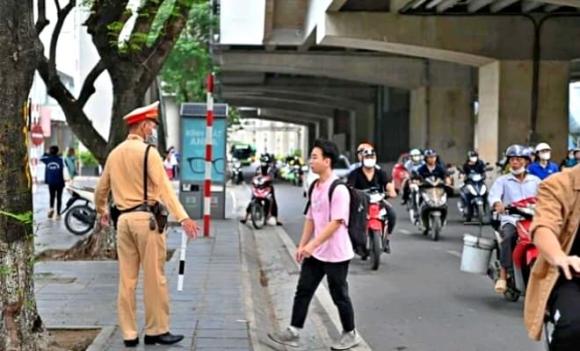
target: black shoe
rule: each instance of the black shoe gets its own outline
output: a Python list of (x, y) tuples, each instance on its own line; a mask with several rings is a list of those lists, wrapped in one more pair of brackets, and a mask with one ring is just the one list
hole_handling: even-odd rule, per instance
[(139, 343), (139, 339), (137, 336), (137, 338), (129, 340), (124, 340), (124, 346), (127, 347), (136, 347)]
[(153, 336), (145, 335), (144, 342), (147, 345), (153, 345), (157, 344), (166, 345), (171, 345), (179, 342), (185, 337), (182, 335), (174, 335), (169, 332), (167, 332), (167, 333), (159, 335)]
[(391, 252), (390, 244), (390, 240), (385, 240), (384, 243), (384, 252), (388, 254), (392, 253)]
[(241, 218), (240, 223), (245, 224), (246, 224), (247, 220), (246, 219), (242, 219)]
[(276, 224), (278, 226), (283, 226), (283, 223), (279, 221), (277, 221)]

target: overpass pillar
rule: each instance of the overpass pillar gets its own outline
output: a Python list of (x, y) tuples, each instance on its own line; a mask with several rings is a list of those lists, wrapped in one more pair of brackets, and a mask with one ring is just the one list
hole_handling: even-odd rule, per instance
[(547, 142), (553, 147), (553, 154), (555, 158), (564, 157), (566, 153), (569, 124), (568, 110), (569, 78), (570, 63), (558, 61), (542, 61), (540, 67), (536, 137), (532, 137), (532, 95), (533, 61), (497, 61), (479, 68), (479, 111), (475, 131), (475, 144), (484, 159), (491, 162), (495, 162), (509, 145), (516, 143), (528, 143)]
[(474, 73), (470, 67), (461, 65), (435, 61), (426, 62), (427, 85), (411, 91), (410, 127), (410, 148), (422, 148), (427, 147), (434, 148), (442, 157), (445, 162), (457, 164), (465, 160), (467, 151), (473, 146), (473, 102), (474, 88), (473, 77)]

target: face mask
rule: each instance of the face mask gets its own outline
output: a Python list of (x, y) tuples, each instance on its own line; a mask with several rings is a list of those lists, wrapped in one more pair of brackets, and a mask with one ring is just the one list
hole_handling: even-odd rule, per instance
[(575, 159), (575, 156), (572, 154), (567, 157), (570, 159)]
[(157, 129), (153, 129), (151, 134), (146, 137), (145, 142), (148, 144), (153, 145), (157, 145), (158, 141), (158, 133)]
[(544, 153), (540, 153), (539, 156), (541, 160), (545, 160), (546, 161), (551, 159), (551, 153), (549, 152), (542, 152)]
[(472, 164), (473, 163), (477, 162), (478, 158), (476, 157), (470, 157), (469, 160)]
[(376, 163), (376, 160), (374, 159), (364, 159), (363, 162), (364, 167), (369, 168), (371, 168), (375, 167)]
[(525, 167), (521, 167), (521, 168), (517, 170), (511, 169), (511, 173), (514, 175), (519, 175), (523, 174), (526, 170), (525, 171)]

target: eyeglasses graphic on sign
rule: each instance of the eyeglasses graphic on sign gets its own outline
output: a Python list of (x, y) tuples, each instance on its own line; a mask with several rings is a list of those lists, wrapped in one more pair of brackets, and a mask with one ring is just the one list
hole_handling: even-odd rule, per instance
[[(191, 171), (195, 174), (200, 174), (205, 172), (205, 162), (206, 162), (204, 157), (188, 157), (187, 160), (189, 164)], [(217, 158), (212, 161), (213, 169), (217, 174), (224, 175), (225, 163), (224, 158)]]

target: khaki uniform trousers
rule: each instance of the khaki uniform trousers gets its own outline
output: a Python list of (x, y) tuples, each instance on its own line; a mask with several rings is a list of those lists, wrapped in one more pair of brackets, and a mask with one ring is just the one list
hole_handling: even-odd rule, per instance
[(146, 335), (156, 335), (163, 334), (169, 331), (169, 301), (164, 267), (166, 259), (166, 234), (161, 234), (156, 230), (150, 230), (150, 214), (146, 212), (132, 212), (121, 215), (118, 221), (117, 238), (117, 246), (119, 269), (118, 319), (124, 340), (130, 340), (138, 337), (138, 331), (136, 317), (136, 301), (135, 292), (138, 281), (140, 267), (142, 266), (144, 271), (144, 281), (145, 329)]

